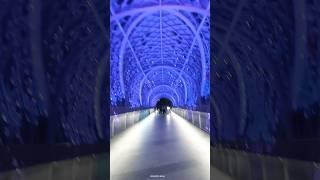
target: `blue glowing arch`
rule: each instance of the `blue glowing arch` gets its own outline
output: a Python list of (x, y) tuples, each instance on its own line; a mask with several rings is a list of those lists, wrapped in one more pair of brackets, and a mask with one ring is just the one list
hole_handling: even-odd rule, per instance
[(166, 98), (170, 100), (173, 104), (173, 106), (178, 106), (178, 105), (174, 97), (172, 97), (172, 95), (168, 93), (160, 93), (162, 94), (158, 94), (151, 99), (149, 103), (150, 103), (150, 105), (154, 107), (158, 101), (162, 98)]
[(148, 103), (150, 103), (150, 98), (153, 94), (154, 93), (159, 89), (163, 88), (168, 91), (170, 91), (174, 94), (176, 98), (176, 101), (179, 105), (179, 103), (181, 100), (181, 99), (175, 89), (174, 89), (167, 85), (161, 85), (157, 86), (149, 91), (149, 92), (146, 98)]
[[(142, 2), (135, 0), (129, 5), (125, 5), (121, 6), (118, 1), (111, 3), (111, 15), (110, 19), (111, 25), (111, 43), (113, 46), (111, 49), (111, 74), (112, 76), (111, 85), (112, 102), (116, 102), (124, 99), (134, 107), (141, 106), (150, 106), (151, 100), (156, 93), (163, 94), (170, 89), (175, 99), (175, 103), (180, 106), (195, 106), (201, 96), (208, 96), (209, 92), (209, 56), (210, 52), (209, 47), (209, 32), (210, 2), (208, 1), (203, 4), (196, 5), (196, 2), (187, 1), (183, 3), (179, 2), (162, 3), (162, 1), (156, 2)], [(168, 86), (160, 91), (161, 87)], [(148, 100), (142, 96), (147, 96)]]
[[(173, 68), (166, 66), (159, 66), (152, 68), (141, 81), (140, 84), (139, 93), (141, 105), (142, 103), (142, 87), (148, 76), (150, 74), (155, 71), (162, 69), (163, 69), (174, 72), (174, 73), (178, 75), (178, 72)], [(184, 102), (186, 102), (187, 94), (187, 84), (185, 80), (185, 79), (180, 76), (179, 77), (183, 83), (184, 87), (184, 98), (185, 96)]]
[(207, 10), (202, 8), (190, 6), (182, 5), (167, 5), (163, 4), (161, 5), (157, 5), (153, 6), (143, 7), (137, 8), (119, 13), (118, 13), (114, 15), (110, 18), (111, 21), (118, 20), (127, 16), (132, 16), (138, 13), (147, 12), (152, 12), (162, 10), (180, 10), (184, 11), (193, 12), (200, 14), (204, 16), (210, 16), (210, 11)]
[[(202, 78), (201, 85), (202, 91), (203, 91), (206, 78), (205, 75), (206, 75), (205, 71), (206, 67), (205, 56), (205, 52), (203, 47), (203, 43), (199, 36), (199, 33), (204, 22), (208, 15), (206, 14), (201, 22), (198, 29), (196, 29), (192, 23), (183, 15), (179, 12), (168, 9), (163, 9), (163, 6), (158, 5), (160, 6), (155, 6), (148, 11), (141, 15), (131, 23), (126, 33), (122, 28), (120, 28), (124, 36), (124, 38), (121, 43), (121, 45), (119, 57), (120, 58), (119, 63), (119, 72), (121, 85), (121, 89), (124, 94), (125, 88), (124, 89), (123, 72), (123, 61), (126, 45), (129, 44), (130, 49), (134, 52), (134, 51), (130, 42), (128, 39), (128, 37), (136, 26), (141, 21), (147, 16), (158, 11), (164, 10), (165, 11), (169, 12), (174, 15), (181, 19), (190, 29), (194, 34), (195, 37), (190, 48), (188, 52), (187, 57), (182, 69), (181, 69), (179, 74), (179, 78), (181, 78), (181, 73), (184, 69), (186, 64), (187, 64), (195, 42), (196, 40), (200, 47), (199, 49), (201, 54), (202, 72)], [(144, 74), (145, 74), (142, 68), (141, 67), (140, 62), (134, 53), (133, 53), (135, 57), (137, 64), (139, 64), (140, 71)], [(111, 20), (117, 21), (118, 26), (121, 27), (118, 22), (117, 18), (112, 18), (112, 17), (117, 15), (112, 15)], [(210, 4), (208, 7), (207, 11), (209, 11)]]

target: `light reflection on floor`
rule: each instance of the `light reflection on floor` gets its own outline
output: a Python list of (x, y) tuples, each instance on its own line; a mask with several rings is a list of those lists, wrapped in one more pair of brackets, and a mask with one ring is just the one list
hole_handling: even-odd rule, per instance
[(178, 180), (176, 179), (193, 180), (198, 179), (205, 180), (209, 180), (210, 174), (210, 138), (208, 134), (197, 128), (176, 114), (172, 112), (167, 115), (162, 115), (154, 113), (141, 122), (115, 137), (111, 141), (110, 156), (111, 180), (133, 180), (156, 179), (167, 179)]

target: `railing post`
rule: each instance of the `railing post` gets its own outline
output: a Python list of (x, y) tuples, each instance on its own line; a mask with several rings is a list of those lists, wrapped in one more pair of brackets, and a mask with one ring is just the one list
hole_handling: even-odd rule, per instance
[(55, 164), (54, 163), (56, 162), (53, 162), (49, 164), (48, 171), (48, 175), (47, 179), (50, 180), (52, 180), (53, 171), (53, 167)]
[(127, 124), (126, 120), (127, 122), (127, 113), (125, 113), (125, 122), (124, 120), (125, 126), (125, 130), (127, 127), (126, 122)]
[(194, 112), (192, 110), (191, 113), (192, 124), (194, 124)]
[(199, 126), (200, 129), (202, 129), (201, 116), (201, 112), (198, 112)]
[(92, 179), (93, 175), (93, 164), (94, 160), (92, 159), (94, 159), (94, 155), (92, 155), (91, 157), (90, 155), (89, 167), (87, 168), (90, 168), (89, 175), (89, 180), (92, 180), (93, 178)]
[(111, 137), (115, 136), (114, 135), (114, 116), (112, 116), (110, 117), (111, 123)]
[(320, 177), (320, 164), (319, 164), (315, 162), (313, 163), (314, 169), (313, 173), (314, 179), (315, 179)]
[(246, 158), (244, 158), (247, 164), (247, 180), (251, 180), (252, 178), (251, 166), (251, 162), (249, 156), (250, 155), (245, 152), (244, 153), (244, 157)]
[(286, 178), (283, 180), (289, 180), (290, 178), (289, 179), (288, 169), (288, 165), (287, 161), (281, 158), (279, 158), (280, 161), (283, 167), (284, 178)]
[(262, 156), (262, 155), (259, 154), (259, 156), (261, 160), (262, 174), (262, 180), (267, 180), (266, 175), (266, 170), (264, 160)]
[(72, 180), (77, 180), (76, 177), (76, 169), (78, 165), (79, 160), (80, 161), (79, 157), (77, 157), (73, 159), (72, 168), (71, 167)]

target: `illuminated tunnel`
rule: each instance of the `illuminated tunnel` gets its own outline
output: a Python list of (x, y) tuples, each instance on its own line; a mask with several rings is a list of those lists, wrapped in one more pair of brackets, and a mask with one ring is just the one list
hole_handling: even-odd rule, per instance
[(158, 99), (165, 97), (171, 100), (176, 107), (197, 107), (202, 97), (208, 99), (210, 91), (209, 85), (210, 77), (210, 5), (209, 1), (205, 1), (197, 2), (187, 1), (179, 3), (174, 1), (160, 1), (147, 2), (139, 1), (126, 2), (124, 1), (111, 1), (110, 30), (110, 41), (111, 47), (110, 51), (111, 93), (111, 101), (114, 106), (120, 101), (125, 101), (130, 108), (145, 107), (152, 107)]
[[(209, 180), (210, 172), (210, 121), (209, 117), (210, 105), (209, 99), (210, 93), (210, 1), (206, 0), (196, 1), (155, 0), (143, 1), (139, 0), (127, 1), (111, 0), (110, 5), (110, 73), (111, 119), (110, 124), (111, 130), (110, 151), (110, 178), (114, 180), (124, 180), (128, 179), (137, 180), (153, 178), (160, 176), (170, 179), (198, 179)], [(202, 153), (202, 158), (193, 159), (194, 154)], [(185, 171), (187, 167), (191, 168), (189, 172)], [(122, 153), (126, 155), (120, 159)]]
[[(176, 109), (174, 113), (185, 119), (191, 119), (207, 133), (211, 133), (210, 144), (213, 151), (211, 158), (214, 166), (233, 176), (248, 177), (238, 172), (264, 174), (266, 179), (291, 179), (295, 172), (305, 175), (302, 179), (317, 179), (315, 171), (319, 172), (320, 104), (320, 41), (319, 0), (214, 0), (210, 2), (206, 0), (114, 0), (110, 1), (90, 0), (60, 0), (50, 1), (28, 0), (1, 1), (0, 12), (0, 147), (8, 146), (12, 148), (1, 148), (0, 170), (10, 170), (68, 158), (74, 158), (72, 162), (80, 162), (75, 157), (97, 152), (83, 151), (82, 155), (77, 148), (98, 143), (109, 143), (112, 128), (125, 133), (126, 126), (139, 122), (142, 126), (149, 121), (139, 121), (147, 118), (159, 99), (168, 98)], [(59, 157), (52, 156), (61, 146), (69, 152)], [(291, 163), (290, 158), (306, 161), (306, 165)], [(38, 144), (36, 152), (26, 150), (32, 144)], [(37, 161), (29, 162), (31, 155), (37, 154)], [(180, 128), (187, 139), (193, 135)], [(182, 121), (170, 121), (186, 127)], [(252, 168), (250, 172), (240, 168), (249, 166)], [(199, 120), (211, 118), (210, 124)], [(86, 172), (85, 164), (79, 171)], [(122, 119), (126, 119), (130, 124), (123, 123)], [(261, 168), (267, 171), (261, 173)], [(115, 122), (113, 127), (108, 125)], [(182, 119), (174, 115), (177, 120)]]

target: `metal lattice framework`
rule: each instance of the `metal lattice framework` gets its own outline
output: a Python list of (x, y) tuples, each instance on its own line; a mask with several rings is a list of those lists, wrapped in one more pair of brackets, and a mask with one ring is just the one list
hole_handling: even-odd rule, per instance
[(176, 106), (196, 106), (198, 99), (202, 96), (209, 97), (209, 68), (210, 50), (209, 46), (210, 14), (210, 1), (186, 1), (182, 2), (173, 0), (167, 1), (139, 1), (112, 1), (110, 7), (111, 16), (110, 21), (111, 49), (110, 53), (111, 63), (111, 100), (113, 104), (116, 104), (124, 99), (133, 107), (150, 106), (160, 98), (165, 97), (171, 99)]
[[(54, 143), (58, 134), (59, 142), (66, 141), (76, 144), (96, 142), (109, 136), (106, 126), (109, 122), (108, 105), (109, 72), (108, 65), (109, 35), (111, 35), (110, 43), (111, 73), (111, 99), (114, 104), (125, 101), (122, 106), (140, 106), (153, 105), (160, 97), (170, 98), (175, 105), (196, 104), (199, 96), (208, 95), (209, 53), (209, 15), (212, 21), (210, 25), (212, 34), (210, 42), (211, 52), (211, 96), (213, 113), (210, 114), (214, 127), (212, 133), (229, 142), (243, 136), (247, 142), (265, 142), (272, 144), (280, 131), (288, 139), (297, 132), (289, 128), (295, 122), (290, 118), (297, 108), (304, 118), (300, 125), (307, 127), (313, 127), (311, 118), (319, 112), (320, 92), (320, 36), (319, 27), (320, 1), (220, 0), (211, 1), (211, 15), (208, 8), (209, 1), (196, 0), (170, 1), (112, 0), (111, 5), (111, 34), (109, 34), (107, 9), (110, 8), (108, 1), (76, 0), (62, 1), (3, 1), (0, 8), (2, 24), (0, 46), (0, 145), (4, 143)], [(42, 124), (49, 128), (44, 137), (40, 131)], [(34, 141), (29, 132), (44, 139)], [(124, 107), (119, 113), (128, 110)]]

